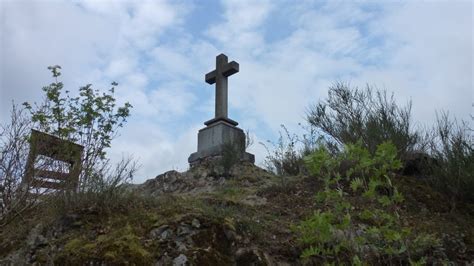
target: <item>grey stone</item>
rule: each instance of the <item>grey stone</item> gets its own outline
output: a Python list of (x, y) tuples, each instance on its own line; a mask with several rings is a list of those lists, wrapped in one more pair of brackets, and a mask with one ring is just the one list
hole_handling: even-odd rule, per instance
[(187, 260), (188, 261), (187, 257), (183, 254), (180, 254), (179, 256), (174, 259), (173, 260), (173, 266), (182, 266), (186, 265)]
[(222, 145), (229, 143), (237, 146), (239, 150), (243, 151), (245, 147), (245, 133), (241, 129), (228, 124), (224, 121), (218, 121), (212, 125), (200, 130), (198, 134), (198, 151), (202, 151), (214, 149), (221, 149)]
[(180, 241), (175, 241), (175, 245), (176, 245), (178, 251), (183, 252), (188, 250), (188, 249), (184, 243)]
[(163, 231), (160, 236), (161, 238), (162, 239), (166, 239), (172, 236), (173, 235), (173, 231), (170, 229), (166, 229), (168, 230)]
[(192, 226), (196, 228), (200, 228), (201, 225), (199, 220), (195, 218), (192, 220)]
[(232, 242), (232, 246), (234, 243), (233, 243), (237, 238), (237, 234), (233, 229), (229, 228), (227, 228), (227, 227), (223, 229), (224, 233), (224, 234), (227, 239), (228, 240)]
[(191, 227), (191, 226), (186, 224), (182, 224), (178, 227), (177, 232), (177, 234), (180, 236), (190, 234), (192, 232)]
[(171, 265), (172, 261), (170, 257), (168, 256), (166, 252), (165, 253), (155, 264), (155, 266), (164, 266)]
[(193, 153), (189, 158), (189, 162), (195, 161), (196, 159), (203, 158), (211, 156), (216, 156), (221, 154), (226, 143), (230, 143), (237, 146), (241, 151), (245, 146), (245, 133), (240, 129), (231, 125), (230, 125), (223, 121), (220, 121), (216, 123), (200, 130), (198, 134), (198, 149), (197, 153)]
[(46, 245), (48, 241), (47, 240), (41, 233), (42, 229), (43, 231), (43, 225), (41, 224), (39, 224), (33, 228), (30, 232), (27, 238), (26, 242), (29, 247), (34, 249), (35, 248), (39, 246), (43, 246)]
[(262, 251), (255, 247), (251, 247), (249, 248), (240, 248), (236, 251), (235, 256), (237, 265), (290, 265), (284, 262), (280, 263), (275, 263), (271, 257), (266, 252), (262, 252)]
[(161, 238), (165, 239), (172, 234), (172, 231), (170, 230), (168, 225), (163, 225), (159, 227), (152, 229), (149, 234), (150, 238), (156, 239)]
[(245, 152), (245, 134), (243, 130), (228, 123), (222, 120), (223, 121), (218, 121), (200, 130), (198, 134), (198, 151), (189, 157), (188, 162), (192, 164), (194, 162), (207, 157), (217, 156), (222, 155), (226, 145), (229, 144), (234, 145), (239, 153), (240, 160), (254, 163), (256, 158), (252, 154)]

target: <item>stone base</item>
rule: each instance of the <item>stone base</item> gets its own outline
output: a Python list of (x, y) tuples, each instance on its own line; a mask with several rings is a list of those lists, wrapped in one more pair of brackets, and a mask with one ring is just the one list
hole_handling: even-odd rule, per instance
[(214, 118), (208, 121), (207, 121), (203, 123), (207, 126), (209, 126), (221, 121), (225, 122), (233, 126), (237, 126), (238, 124), (239, 123), (229, 118), (221, 117), (217, 117), (219, 118)]
[(207, 157), (222, 156), (224, 150), (227, 144), (233, 144), (240, 156), (241, 161), (247, 161), (253, 163), (255, 162), (255, 158), (253, 154), (245, 152), (245, 145), (246, 137), (243, 130), (224, 120), (219, 120), (200, 130), (198, 134), (198, 147), (197, 151), (189, 156), (188, 162), (192, 165)]
[[(189, 163), (191, 169), (200, 166), (205, 165), (203, 166), (216, 165), (220, 165), (222, 157), (222, 155), (217, 155), (204, 157), (200, 157), (198, 158), (193, 156), (197, 156), (197, 153), (193, 153), (188, 159), (188, 161), (191, 160)], [(249, 163), (253, 165), (255, 161), (255, 157), (253, 154), (245, 152), (246, 153), (241, 154), (241, 156), (239, 162), (242, 163)], [(193, 157), (195, 158), (190, 158)]]

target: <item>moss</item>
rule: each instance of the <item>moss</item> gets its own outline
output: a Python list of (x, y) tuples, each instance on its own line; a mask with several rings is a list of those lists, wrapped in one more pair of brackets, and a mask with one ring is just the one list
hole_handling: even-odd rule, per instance
[(80, 249), (84, 246), (83, 244), (84, 240), (82, 239), (72, 239), (66, 244), (64, 248), (65, 252), (69, 252), (71, 253), (75, 252)]
[(43, 249), (44, 250), (38, 250), (35, 252), (36, 262), (36, 263), (43, 264), (48, 264), (46, 263), (50, 262), (50, 258), (47, 250)]
[(100, 236), (97, 240), (98, 246), (101, 250), (108, 262), (117, 263), (123, 262), (129, 260), (135, 262), (145, 263), (149, 261), (151, 257), (150, 253), (141, 245), (139, 237), (134, 234), (130, 225), (126, 225), (123, 229), (117, 231), (112, 234)]
[(141, 264), (146, 264), (151, 263), (151, 255), (142, 245), (138, 236), (133, 231), (131, 226), (127, 224), (126, 226), (104, 235), (101, 235), (94, 240), (89, 240), (83, 237), (74, 238), (67, 242), (62, 253), (55, 259), (57, 263), (66, 262), (82, 263), (91, 262), (102, 262), (114, 264), (126, 264), (130, 263)]
[(93, 261), (97, 259), (95, 252), (96, 245), (94, 243), (88, 242), (88, 240), (81, 236), (81, 237), (74, 238), (70, 240), (65, 244), (64, 249), (61, 253), (56, 256), (55, 261), (57, 263), (67, 262), (78, 263), (83, 263)]
[(218, 199), (219, 198), (232, 201), (237, 202), (241, 200), (247, 196), (247, 191), (243, 189), (238, 187), (226, 186), (220, 190), (216, 191), (215, 195)]

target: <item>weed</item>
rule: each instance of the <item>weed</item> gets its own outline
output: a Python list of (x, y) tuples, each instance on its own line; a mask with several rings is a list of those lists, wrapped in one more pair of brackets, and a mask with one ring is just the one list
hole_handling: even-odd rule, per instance
[(300, 173), (301, 167), (303, 164), (302, 155), (298, 152), (297, 147), (298, 137), (294, 134), (290, 134), (287, 128), (283, 125), (281, 125), (283, 132), (279, 132), (280, 136), (276, 144), (269, 141), (273, 148), (271, 153), (268, 146), (263, 143), (259, 143), (264, 146), (267, 151), (267, 155), (264, 163), (266, 168), (270, 171), (280, 176), (285, 175), (296, 175)]

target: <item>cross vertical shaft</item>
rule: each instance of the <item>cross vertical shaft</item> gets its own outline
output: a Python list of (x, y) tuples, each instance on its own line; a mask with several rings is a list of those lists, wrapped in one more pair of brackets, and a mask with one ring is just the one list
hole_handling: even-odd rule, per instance
[(228, 118), (228, 79), (222, 73), (222, 69), (227, 65), (228, 61), (228, 57), (222, 54), (216, 57), (216, 71), (217, 69), (215, 92), (216, 97), (215, 108), (215, 118), (221, 117)]
[(215, 118), (212, 120), (219, 119), (228, 119), (228, 76), (235, 74), (239, 71), (239, 65), (236, 61), (228, 62), (227, 55), (221, 54), (216, 57), (216, 69), (212, 71), (205, 75), (205, 81), (210, 84), (215, 84), (216, 97), (215, 102)]

